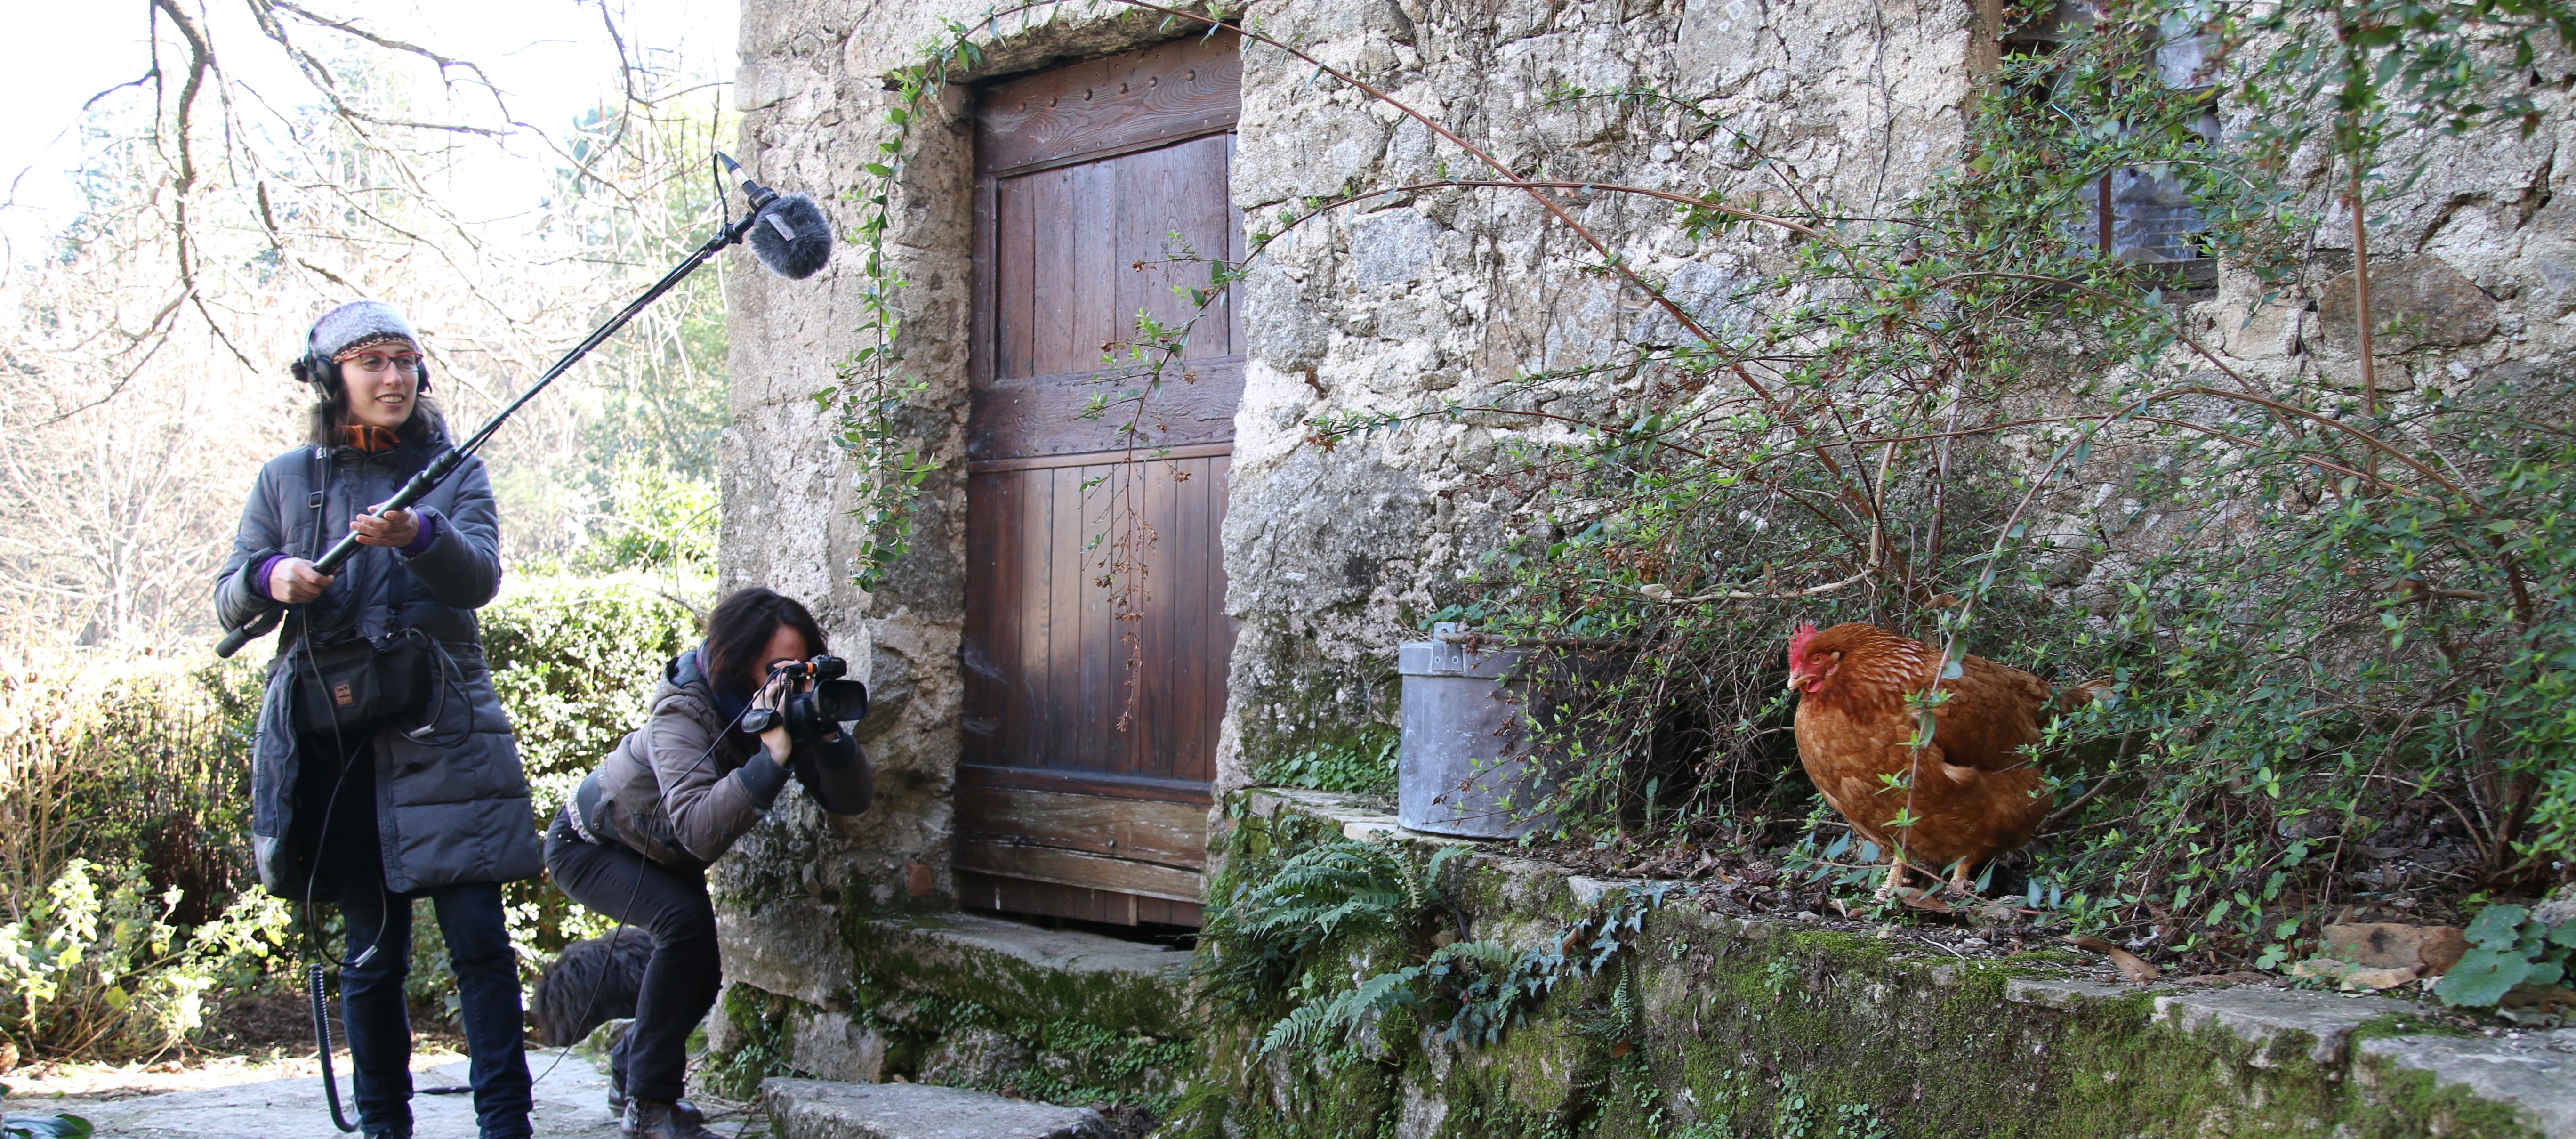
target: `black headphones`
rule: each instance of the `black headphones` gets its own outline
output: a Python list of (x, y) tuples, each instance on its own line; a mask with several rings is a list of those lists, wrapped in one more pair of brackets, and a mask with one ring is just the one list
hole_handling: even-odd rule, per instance
[[(293, 377), (311, 387), (319, 399), (329, 400), (335, 392), (344, 390), (341, 363), (317, 353), (309, 353), (289, 366)], [(420, 362), (415, 395), (425, 395), (431, 392), (431, 371), (424, 352)]]

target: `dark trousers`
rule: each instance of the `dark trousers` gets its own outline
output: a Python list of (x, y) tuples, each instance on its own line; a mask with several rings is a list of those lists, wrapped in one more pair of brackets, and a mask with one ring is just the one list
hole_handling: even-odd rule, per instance
[(346, 924), (345, 963), (340, 971), (342, 1012), (352, 1068), (351, 1087), (362, 1130), (409, 1133), (411, 1036), (404, 989), (408, 971), (414, 897), (431, 898), (457, 981), (462, 1025), (470, 1056), (470, 1080), (482, 1139), (522, 1139), (531, 1135), (532, 1086), (524, 1048), (524, 1020), (516, 961), (507, 933), (500, 886), (495, 883), (456, 884), (404, 895), (385, 889), (371, 749), (361, 744), (344, 777), (325, 750), (307, 749), (325, 762), (308, 766), (305, 784), (319, 791), (303, 807), (322, 829), (319, 864), (329, 876)]
[(612, 1077), (635, 1099), (665, 1103), (683, 1098), (687, 1039), (714, 1003), (721, 977), (715, 918), (702, 873), (665, 867), (616, 842), (593, 844), (582, 839), (559, 811), (546, 839), (545, 860), (556, 887), (585, 907), (648, 932), (653, 946), (638, 993), (634, 1022), (611, 1057)]

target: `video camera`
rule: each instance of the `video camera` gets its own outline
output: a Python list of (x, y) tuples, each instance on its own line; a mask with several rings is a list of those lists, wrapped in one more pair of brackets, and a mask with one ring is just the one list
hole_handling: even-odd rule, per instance
[[(757, 735), (783, 723), (791, 739), (802, 742), (838, 735), (840, 723), (864, 719), (868, 712), (867, 692), (863, 683), (843, 678), (848, 666), (842, 658), (826, 654), (803, 661), (786, 662), (771, 667), (770, 680), (786, 679), (792, 687), (781, 697), (779, 709), (752, 708), (738, 721), (741, 730)], [(803, 691), (793, 690), (793, 684), (810, 680), (811, 686)]]

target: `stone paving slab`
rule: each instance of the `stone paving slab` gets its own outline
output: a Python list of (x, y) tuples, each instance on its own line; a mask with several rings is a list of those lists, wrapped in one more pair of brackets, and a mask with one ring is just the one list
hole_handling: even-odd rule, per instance
[(2527, 1124), (2548, 1139), (2576, 1139), (2576, 1028), (2522, 1034), (2512, 1038), (2462, 1038), (2427, 1036), (2389, 1037), (2364, 1041), (2357, 1050), (2361, 1057), (2386, 1061), (2399, 1069), (2430, 1072), (2439, 1086), (2462, 1086), (2478, 1098), (2512, 1103)]
[(778, 1139), (1114, 1139), (1116, 1130), (1097, 1111), (1010, 1099), (987, 1092), (920, 1084), (856, 1084), (775, 1078), (763, 1082), (761, 1096)]
[[(64, 1107), (94, 1123), (100, 1136), (124, 1139), (212, 1139), (237, 1136), (264, 1139), (347, 1139), (332, 1123), (319, 1075), (273, 1079)], [(552, 1139), (616, 1139), (618, 1130), (606, 1107), (607, 1080), (585, 1056), (568, 1055), (556, 1064), (556, 1050), (530, 1050), (531, 1075), (537, 1078), (533, 1121), (537, 1134)], [(415, 1139), (474, 1139), (477, 1133), (470, 1094), (414, 1095)], [(468, 1062), (460, 1061), (414, 1073), (415, 1088), (464, 1084)], [(343, 1108), (353, 1116), (345, 1057), (336, 1062)], [(46, 1108), (41, 1102), (23, 1101), (13, 1106), (19, 1110)]]
[(2305, 1034), (2311, 1041), (2306, 1058), (2325, 1066), (2343, 1063), (2352, 1031), (2374, 1018), (2416, 1013), (2414, 1005), (2385, 998), (2283, 990), (2260, 986), (2245, 986), (2208, 991), (2158, 992), (2153, 1001), (2157, 1014), (2187, 1032), (2215, 1022), (2258, 1049), (2251, 1061), (2256, 1067), (2269, 1067), (2278, 1061), (2272, 1050), (2278, 1042)]
[(2388, 998), (2246, 986), (2198, 992), (2163, 986), (2147, 988), (2087, 981), (2020, 978), (2007, 982), (2007, 1000), (2062, 1009), (2150, 994), (2155, 1017), (2187, 1032), (2215, 1023), (2256, 1048), (2250, 1063), (2268, 1068), (2289, 1057), (2275, 1051), (2281, 1044), (2305, 1044), (2305, 1058), (2330, 1069), (2348, 1071), (2366, 1081), (2376, 1077), (2375, 1067), (2431, 1073), (2438, 1087), (2457, 1087), (2480, 1099), (2506, 1104), (2536, 1133), (2551, 1139), (2576, 1139), (2576, 1028), (2493, 1037), (2426, 1034), (2375, 1037), (2354, 1044), (2353, 1033), (2369, 1021), (2420, 1013), (2419, 1006)]

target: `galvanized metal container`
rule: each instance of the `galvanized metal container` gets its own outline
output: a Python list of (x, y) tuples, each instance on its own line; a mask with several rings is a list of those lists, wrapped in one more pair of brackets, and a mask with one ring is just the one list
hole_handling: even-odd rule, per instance
[(1533, 809), (1558, 783), (1557, 766), (1534, 746), (1530, 717), (1529, 653), (1513, 648), (1469, 646), (1437, 637), (1458, 631), (1454, 624), (1434, 625), (1434, 640), (1399, 645), (1401, 735), (1398, 777), (1398, 821), (1416, 831), (1476, 838), (1511, 838), (1555, 825), (1554, 816)]

